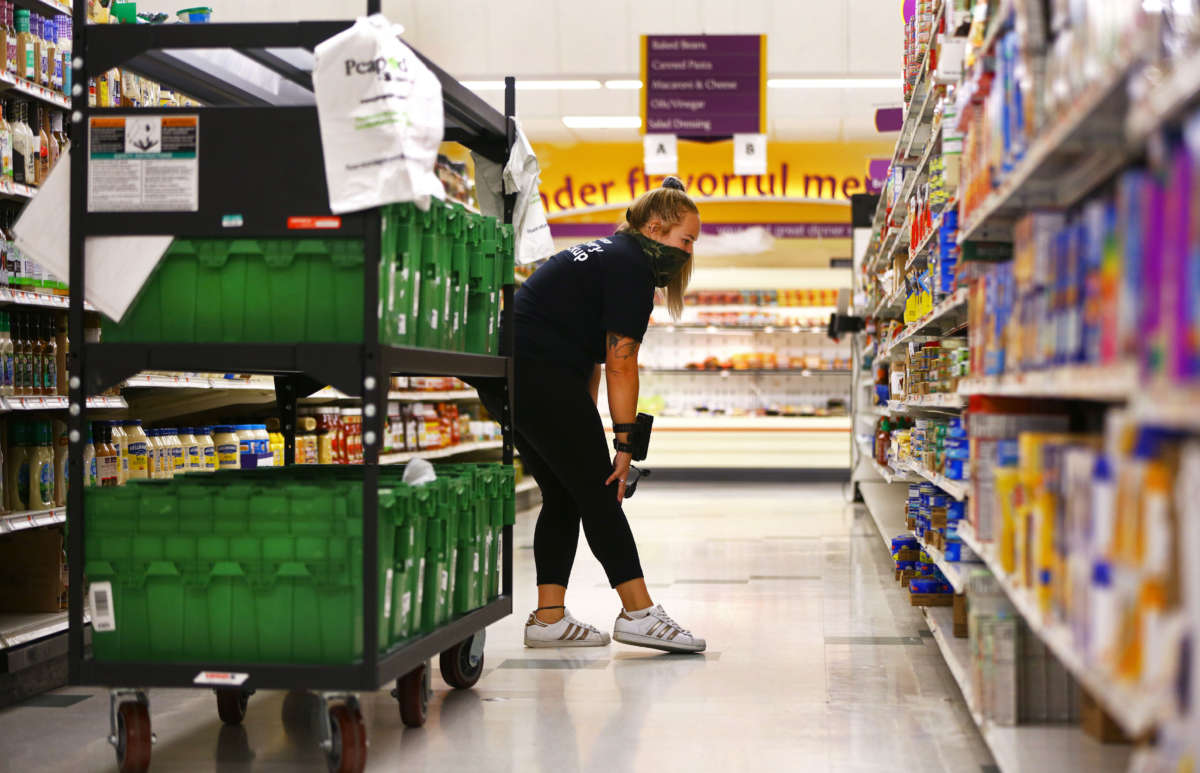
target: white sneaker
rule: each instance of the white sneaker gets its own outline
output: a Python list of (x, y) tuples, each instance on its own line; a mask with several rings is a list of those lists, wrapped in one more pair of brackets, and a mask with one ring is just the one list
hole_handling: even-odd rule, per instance
[(696, 637), (670, 618), (660, 605), (655, 605), (641, 618), (634, 618), (623, 608), (614, 624), (613, 639), (622, 643), (656, 649), (668, 652), (697, 653), (706, 650), (706, 643), (704, 639)]
[(564, 617), (556, 623), (548, 624), (538, 619), (535, 612), (530, 614), (525, 628), (524, 639), (525, 646), (535, 648), (607, 646), (610, 642), (609, 635), (592, 626), (575, 619), (568, 610), (564, 610)]

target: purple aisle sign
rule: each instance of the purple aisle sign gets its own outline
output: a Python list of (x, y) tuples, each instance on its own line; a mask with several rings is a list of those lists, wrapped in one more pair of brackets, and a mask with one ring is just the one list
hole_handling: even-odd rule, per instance
[(687, 137), (722, 138), (738, 133), (765, 133), (765, 35), (649, 35), (642, 38), (642, 109), (644, 133), (669, 133)]
[(868, 170), (868, 176), (870, 180), (870, 188), (868, 193), (875, 194), (882, 192), (890, 169), (891, 159), (884, 159), (873, 159), (869, 161)]
[(875, 125), (878, 132), (883, 133), (900, 131), (903, 126), (904, 113), (902, 107), (896, 107), (892, 108), (880, 108), (875, 111)]
[[(762, 223), (702, 223), (701, 234), (713, 235), (743, 231), (752, 227), (762, 227), (776, 238), (816, 238), (850, 238), (852, 231), (850, 223)], [(615, 230), (615, 224), (593, 223), (564, 223), (550, 225), (552, 236), (556, 238), (571, 239), (593, 239), (611, 235)]]

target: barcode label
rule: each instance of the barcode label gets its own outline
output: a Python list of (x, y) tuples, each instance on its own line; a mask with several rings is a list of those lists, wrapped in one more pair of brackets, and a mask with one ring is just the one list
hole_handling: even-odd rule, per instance
[(206, 671), (202, 671), (197, 674), (193, 681), (194, 684), (204, 685), (227, 686), (240, 686), (246, 682), (249, 677), (248, 673)]
[(94, 631), (101, 632), (110, 632), (116, 630), (115, 617), (112, 600), (112, 587), (110, 582), (96, 582), (91, 584), (89, 591), (89, 604), (91, 611), (91, 618)]

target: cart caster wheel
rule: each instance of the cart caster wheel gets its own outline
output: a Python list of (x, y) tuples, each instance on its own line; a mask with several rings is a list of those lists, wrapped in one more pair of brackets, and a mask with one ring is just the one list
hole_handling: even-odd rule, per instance
[(215, 690), (217, 701), (218, 714), (223, 723), (227, 725), (238, 725), (242, 723), (246, 713), (250, 693), (245, 690), (236, 689), (219, 689)]
[(149, 714), (147, 706), (139, 702), (124, 702), (119, 707), (117, 717), (117, 741), (116, 756), (120, 773), (146, 773), (150, 764), (152, 738)]
[(346, 705), (337, 705), (329, 709), (332, 737), (328, 757), (328, 768), (331, 773), (363, 773), (366, 765), (367, 751), (366, 730), (360, 713)]
[(480, 632), (441, 653), (439, 666), (442, 676), (446, 683), (456, 689), (470, 689), (480, 680), (484, 666), (484, 654), (481, 646), (475, 647), (476, 639), (484, 635)]
[(399, 703), (399, 709), (403, 725), (412, 728), (420, 728), (426, 723), (429, 699), (432, 694), (430, 668), (429, 663), (424, 663), (397, 680), (397, 687), (392, 693)]

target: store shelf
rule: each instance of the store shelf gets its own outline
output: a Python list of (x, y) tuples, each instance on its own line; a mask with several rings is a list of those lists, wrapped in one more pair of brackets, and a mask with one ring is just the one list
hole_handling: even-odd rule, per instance
[(1140, 389), (1138, 369), (1135, 363), (1096, 366), (1092, 365), (1067, 367), (990, 377), (973, 377), (959, 381), (958, 395), (982, 394), (986, 395), (1090, 400), (1105, 402), (1123, 402)]
[(904, 469), (932, 483), (940, 488), (946, 493), (958, 501), (963, 501), (969, 496), (970, 488), (970, 481), (957, 481), (949, 479), (939, 473), (934, 472), (913, 461), (908, 461), (897, 464), (897, 469)]
[(938, 304), (928, 314), (906, 326), (892, 341), (883, 347), (883, 354), (889, 356), (909, 341), (918, 336), (939, 337), (940, 333), (932, 329), (935, 325), (940, 329), (951, 325), (955, 327), (960, 326), (965, 316), (969, 292), (966, 288), (959, 288), (950, 296)]
[(72, 4), (58, 1), (59, 0), (17, 0), (17, 6), (22, 7), (29, 8), (43, 14), (50, 14), (55, 15), (59, 14), (72, 15)]
[(951, 562), (946, 559), (944, 552), (926, 542), (918, 537), (920, 545), (938, 567), (954, 589), (955, 593), (965, 593), (968, 572), (976, 568), (984, 568), (985, 564), (976, 561), (958, 562)]
[(70, 109), (70, 99), (63, 94), (18, 77), (4, 71), (0, 73), (0, 90), (8, 90), (15, 91), (38, 100), (54, 107), (64, 110)]
[(1069, 206), (1125, 165), (1131, 154), (1124, 143), (1095, 148), (1090, 156), (1080, 157), (1080, 145), (1070, 141), (1079, 133), (1095, 123), (1100, 113), (1116, 98), (1122, 97), (1122, 90), (1139, 57), (1135, 55), (1108, 70), (1080, 95), (1054, 126), (1041, 133), (1009, 175), (961, 224), (958, 240), (960, 244), (980, 238), (986, 225), (998, 217), (1014, 215), (1035, 206)]
[(24, 511), (0, 515), (0, 534), (53, 525), (64, 523), (66, 518), (65, 508), (59, 507), (47, 509)]
[(902, 400), (889, 400), (889, 409), (896, 413), (906, 413), (912, 411), (930, 410), (935, 411), (958, 411), (964, 409), (967, 405), (967, 396), (959, 393), (946, 393), (942, 394), (916, 395), (907, 396)]
[[(67, 310), (69, 303), (68, 296), (62, 296), (46, 293), (21, 290), (9, 287), (1, 287), (0, 292), (0, 304), (11, 304), (52, 308)], [(85, 302), (85, 310), (94, 311), (94, 307), (89, 303)], [(0, 184), (0, 193), (4, 185)], [(26, 186), (16, 186), (22, 188)]]
[(934, 221), (925, 235), (915, 249), (910, 246), (909, 255), (905, 265), (906, 273), (915, 267), (919, 263), (926, 264), (929, 251), (934, 244), (938, 242), (939, 235), (942, 223), (942, 217), (939, 213), (938, 219)]
[(1178, 60), (1172, 70), (1163, 78), (1149, 88), (1144, 97), (1132, 106), (1127, 116), (1126, 129), (1129, 142), (1134, 147), (1141, 147), (1155, 130), (1176, 119), (1195, 102), (1200, 90), (1200, 50), (1192, 49)]
[(968, 639), (959, 639), (953, 636), (953, 610), (949, 607), (924, 607), (922, 611), (927, 624), (952, 676), (962, 692), (971, 714), (996, 762), (1001, 773), (1040, 773), (1051, 770), (1082, 770), (1105, 773), (1126, 773), (1132, 748), (1102, 744), (1090, 738), (1076, 725), (1051, 724), (1000, 726), (982, 718), (975, 706), (969, 680), (970, 653)]
[[(768, 432), (791, 431), (804, 432), (827, 431), (850, 431), (850, 417), (845, 415), (839, 416), (761, 416), (713, 414), (689, 416), (654, 416), (653, 432), (720, 432)], [(603, 419), (606, 432), (611, 432), (611, 418), (604, 414)]]
[(918, 479), (909, 473), (909, 471), (904, 469), (896, 469), (879, 464), (873, 456), (867, 455), (867, 459), (878, 474), (888, 483), (907, 483), (916, 482)]
[(1026, 591), (1015, 586), (996, 558), (991, 546), (983, 544), (975, 535), (969, 523), (963, 522), (958, 528), (959, 537), (982, 559), (1028, 626), (1046, 645), (1067, 669), (1130, 737), (1141, 737), (1150, 732), (1164, 714), (1160, 701), (1146, 690), (1121, 682), (1090, 664), (1075, 646), (1073, 636), (1065, 624), (1047, 622)]
[(878, 482), (867, 481), (857, 484), (869, 514), (873, 520), (886, 549), (890, 556), (891, 548), (891, 538), (907, 532), (905, 512), (905, 503), (908, 495), (905, 488)]
[[(42, 613), (0, 613), (0, 650), (12, 648), (33, 642), (53, 635), (66, 633), (68, 626), (67, 611)], [(84, 614), (84, 624), (90, 623), (90, 617)]]
[[(68, 398), (64, 396), (30, 397), (4, 396), (0, 400), (0, 409), (9, 411), (44, 410), (62, 410), (68, 408)], [(124, 409), (128, 408), (126, 401), (120, 397), (102, 396), (104, 397), (88, 397), (87, 402), (88, 408), (115, 409)]]
[(642, 368), (641, 373), (649, 375), (748, 375), (752, 376), (773, 375), (796, 376), (847, 376), (852, 373), (849, 369), (754, 369), (740, 370), (730, 369), (714, 370), (710, 369), (664, 368)]
[(679, 331), (714, 333), (767, 333), (825, 335), (828, 328), (785, 324), (786, 323), (758, 325), (691, 323), (662, 323), (649, 326), (647, 331), (660, 331), (668, 333)]
[(379, 464), (390, 464), (405, 463), (415, 458), (436, 459), (460, 455), (479, 451), (499, 449), (503, 447), (502, 441), (497, 440), (468, 442), (444, 448), (425, 451), (415, 451), (397, 452), (379, 455)]
[(461, 390), (429, 391), (416, 390), (390, 391), (387, 399), (397, 401), (405, 401), (426, 402), (430, 401), (445, 402), (479, 400), (479, 395), (475, 389), (465, 389)]

